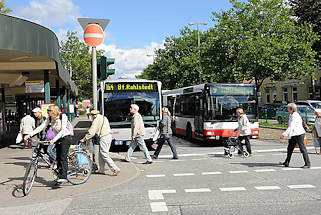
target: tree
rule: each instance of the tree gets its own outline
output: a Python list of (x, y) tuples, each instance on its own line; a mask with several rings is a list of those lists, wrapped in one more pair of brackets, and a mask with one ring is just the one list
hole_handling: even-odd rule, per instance
[(8, 13), (12, 12), (12, 10), (6, 6), (5, 2), (4, 1), (5, 0), (0, 1), (0, 13), (4, 14), (8, 14)]
[(250, 80), (254, 77), (258, 91), (264, 80), (268, 78), (275, 81), (283, 80), (287, 78), (301, 78), (307, 76), (314, 76), (316, 64), (315, 59), (316, 52), (312, 50), (312, 45), (318, 40), (318, 36), (313, 32), (312, 27), (308, 24), (296, 25), (295, 20), (291, 18), (292, 13), (291, 9), (285, 6), (282, 0), (249, 0), (248, 3), (237, 2), (236, 0), (231, 0), (232, 6), (230, 10), (219, 13), (213, 13), (214, 16), (213, 21), (218, 23), (215, 27), (215, 35), (221, 42), (220, 48), (224, 50), (226, 66), (223, 73), (232, 73), (237, 80)]
[[(187, 27), (180, 31), (180, 37), (170, 37), (166, 38), (164, 45), (164, 49), (160, 49), (156, 51), (156, 57), (153, 64), (149, 65), (138, 78), (142, 78), (149, 79), (158, 80), (162, 81), (163, 87), (165, 89), (170, 89), (192, 85), (199, 83), (198, 58), (197, 39), (197, 30), (192, 30)], [(202, 69), (203, 71), (202, 76), (203, 80), (211, 78), (215, 73), (209, 74), (204, 73), (209, 70), (203, 67), (207, 66), (202, 62)], [(204, 41), (206, 36), (205, 33), (200, 33), (201, 41)]]
[[(321, 1), (317, 0), (290, 0), (289, 4), (293, 7), (293, 10), (294, 14), (297, 18), (297, 23), (299, 24), (303, 24), (307, 22), (312, 25), (313, 31), (318, 34), (321, 35)], [(313, 48), (317, 53), (316, 58), (319, 62), (320, 65), (321, 61), (321, 45), (318, 41), (313, 44)]]
[[(88, 46), (77, 37), (77, 32), (73, 32), (67, 31), (67, 41), (61, 41), (60, 53), (60, 57), (62, 62), (66, 69), (72, 68), (72, 78), (79, 90), (79, 95), (80, 99), (88, 98), (92, 98), (92, 82), (91, 61), (92, 57), (90, 51), (90, 47)], [(103, 53), (103, 51), (97, 51), (97, 56), (101, 56)]]

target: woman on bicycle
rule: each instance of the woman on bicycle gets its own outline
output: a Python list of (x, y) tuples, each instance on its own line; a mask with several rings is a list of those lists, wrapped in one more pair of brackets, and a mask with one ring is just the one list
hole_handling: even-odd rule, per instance
[(51, 105), (53, 106), (49, 106), (48, 111), (49, 117), (29, 135), (28, 134), (25, 138), (26, 141), (31, 135), (31, 137), (37, 134), (50, 125), (56, 136), (50, 142), (51, 145), (56, 143), (56, 150), (57, 156), (56, 154), (58, 173), (59, 171), (57, 182), (62, 183), (67, 182), (67, 171), (68, 167), (67, 158), (68, 152), (72, 141), (71, 136), (71, 131), (67, 128), (68, 123), (68, 119), (65, 113), (61, 115), (60, 108), (56, 105)]

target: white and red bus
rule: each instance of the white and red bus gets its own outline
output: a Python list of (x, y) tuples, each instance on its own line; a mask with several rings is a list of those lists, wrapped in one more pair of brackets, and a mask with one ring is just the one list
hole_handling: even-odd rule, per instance
[(228, 84), (214, 83), (212, 84), (202, 84), (178, 89), (163, 91), (163, 105), (168, 107), (171, 112), (172, 112), (174, 121), (173, 125), (175, 134), (183, 135), (187, 137), (187, 139), (210, 140), (219, 140), (223, 138), (235, 136), (234, 129), (238, 127), (236, 112), (237, 107), (242, 107), (250, 120), (251, 128), (251, 138), (259, 138), (259, 125), (256, 116), (255, 86), (251, 84)]

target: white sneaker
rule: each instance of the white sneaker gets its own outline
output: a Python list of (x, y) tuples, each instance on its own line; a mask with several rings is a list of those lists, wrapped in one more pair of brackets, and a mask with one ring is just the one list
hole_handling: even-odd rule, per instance
[(60, 183), (65, 183), (69, 181), (66, 179), (58, 179), (57, 182)]

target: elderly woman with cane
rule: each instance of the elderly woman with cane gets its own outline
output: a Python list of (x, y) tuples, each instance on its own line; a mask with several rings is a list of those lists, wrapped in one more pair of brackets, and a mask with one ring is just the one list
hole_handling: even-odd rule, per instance
[(298, 145), (303, 156), (304, 162), (305, 162), (304, 166), (301, 167), (305, 169), (310, 167), (311, 166), (310, 162), (306, 147), (304, 146), (305, 132), (304, 123), (301, 117), (297, 112), (297, 107), (294, 103), (290, 103), (289, 105), (288, 103), (288, 113), (290, 114), (289, 118), (288, 127), (286, 131), (281, 134), (280, 139), (284, 139), (286, 137), (290, 137), (287, 149), (287, 156), (284, 162), (280, 162), (280, 164), (286, 167), (289, 167), (290, 160), (295, 147)]

